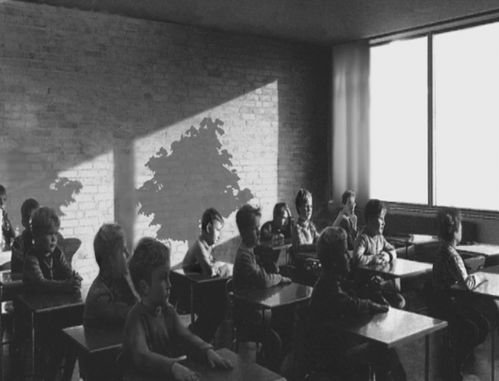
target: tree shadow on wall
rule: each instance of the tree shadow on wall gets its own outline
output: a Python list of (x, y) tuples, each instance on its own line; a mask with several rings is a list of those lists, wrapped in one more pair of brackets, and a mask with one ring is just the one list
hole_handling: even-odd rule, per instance
[(254, 197), (248, 188), (241, 190), (238, 184), (240, 178), (232, 167), (231, 156), (227, 150), (223, 148), (218, 136), (224, 135), (223, 122), (218, 119), (204, 118), (197, 129), (193, 126), (177, 141), (172, 144), (170, 153), (163, 147), (145, 164), (155, 174), (138, 189), (139, 213), (147, 216), (154, 215), (150, 225), (160, 225), (157, 235), (158, 239), (192, 240), (199, 233), (199, 220), (203, 211), (209, 207), (214, 207), (226, 218), (229, 214)]

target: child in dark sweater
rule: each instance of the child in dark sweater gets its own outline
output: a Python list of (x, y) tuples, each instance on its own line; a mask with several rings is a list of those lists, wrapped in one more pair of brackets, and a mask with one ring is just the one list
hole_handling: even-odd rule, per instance
[(33, 236), (31, 228), (31, 220), (34, 213), (39, 207), (39, 204), (37, 200), (31, 198), (24, 201), (21, 207), (21, 218), (24, 229), (20, 236), (16, 237), (12, 245), (11, 270), (14, 273), (22, 273), (24, 265), (24, 261), (27, 253), (33, 248)]

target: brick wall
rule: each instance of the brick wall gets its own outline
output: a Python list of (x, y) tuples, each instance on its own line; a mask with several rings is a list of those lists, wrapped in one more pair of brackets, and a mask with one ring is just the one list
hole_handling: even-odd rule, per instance
[(214, 206), (222, 211), (227, 220), (222, 240), (227, 241), (236, 234), (234, 212), (241, 203), (248, 201), (261, 205), (265, 219), (270, 217), (274, 203), (282, 199), (292, 204), (296, 190), (305, 185), (317, 195), (317, 205), (327, 197), (327, 135), (329, 52), (324, 48), (255, 37), (220, 33), (198, 28), (146, 21), (27, 3), (8, 2), (0, 4), (0, 182), (8, 188), (8, 209), (15, 225), (20, 225), (19, 207), (24, 198), (35, 197), (43, 203), (57, 208), (62, 217), (63, 235), (81, 238), (83, 243), (72, 264), (89, 278), (94, 274), (92, 239), (101, 223), (116, 220), (122, 224), (133, 242), (145, 234), (171, 241), (176, 262), (180, 259), (188, 242), (195, 238), (200, 214), (205, 207)]

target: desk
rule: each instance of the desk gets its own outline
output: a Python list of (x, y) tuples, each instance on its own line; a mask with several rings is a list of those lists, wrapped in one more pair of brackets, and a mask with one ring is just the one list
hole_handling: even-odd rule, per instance
[(384, 265), (359, 265), (359, 269), (381, 275), (391, 278), (404, 278), (416, 276), (426, 274), (432, 272), (432, 265), (428, 263), (414, 261), (401, 258), (397, 258), (394, 262)]
[[(107, 354), (113, 357), (122, 345), (123, 331), (122, 327), (90, 328), (85, 329), (82, 325), (62, 329), (63, 336), (70, 342), (70, 355), (66, 362), (63, 378), (63, 381), (70, 381), (74, 368), (77, 355), (80, 359), (80, 366), (85, 363), (88, 372), (91, 373), (94, 371), (102, 373), (103, 369), (98, 366), (103, 364), (98, 362), (99, 357), (101, 358)], [(116, 364), (106, 363), (111, 368), (104, 371), (116, 368)], [(88, 373), (87, 378), (93, 378)], [(91, 362), (95, 359), (96, 363)]]
[(499, 261), (499, 245), (488, 244), (480, 243), (475, 243), (471, 244), (463, 244), (457, 246), (457, 251), (462, 255), (470, 255), (475, 256), (480, 255), (486, 257), (485, 265), (488, 266), (495, 264)]
[(83, 284), (80, 292), (73, 294), (55, 294), (23, 293), (17, 297), (15, 307), (20, 316), (25, 315), (29, 320), (31, 340), (31, 374), (36, 375), (40, 366), (35, 349), (38, 347), (38, 337), (41, 333), (40, 330), (45, 331), (50, 328), (60, 329), (69, 326), (81, 324), (83, 315), (84, 302), (90, 286), (89, 284)]
[(433, 235), (417, 234), (402, 234), (398, 235), (394, 235), (386, 236), (385, 239), (390, 243), (397, 247), (398, 246), (404, 246), (406, 250), (406, 257), (408, 256), (408, 252), (409, 246), (414, 245), (422, 245), (438, 243), (439, 241), (438, 237)]
[(270, 251), (271, 260), (275, 263), (277, 267), (288, 265), (290, 261), (288, 254), (289, 250), (293, 245), (290, 243), (283, 243), (279, 245), (274, 245), (270, 242), (261, 242), (260, 244), (261, 248), (265, 250), (264, 254)]
[(293, 282), (288, 284), (281, 284), (270, 288), (262, 289), (253, 289), (235, 292), (234, 295), (235, 298), (246, 303), (255, 305), (260, 308), (266, 309), (270, 309), (282, 306), (294, 304), (306, 301), (310, 299), (313, 289), (312, 287)]
[[(188, 359), (181, 362), (184, 365), (199, 374), (202, 381), (287, 381), (284, 377), (255, 363), (245, 361), (235, 353), (227, 349), (223, 348), (215, 351), (225, 358), (230, 360), (233, 365), (233, 369), (229, 370), (215, 370), (210, 368), (205, 364), (201, 364)], [(158, 377), (144, 376), (133, 374), (123, 378), (126, 381), (157, 381), (164, 380), (164, 377)]]
[(2, 266), (8, 262), (12, 261), (11, 260), (12, 253), (9, 249), (8, 251), (0, 251), (0, 266)]
[(340, 328), (363, 339), (376, 343), (381, 344), (389, 348), (412, 341), (424, 336), (425, 338), (425, 380), (429, 380), (429, 361), (430, 349), (429, 334), (447, 327), (447, 322), (410, 312), (393, 308), (390, 308), (388, 312), (366, 317), (351, 318), (347, 321), (343, 320), (337, 323)]
[(172, 287), (176, 288), (175, 292), (183, 293), (187, 288), (189, 296), (189, 303), (191, 318), (191, 323), (193, 323), (195, 319), (195, 293), (198, 288), (203, 287), (213, 288), (217, 291), (221, 289), (222, 295), (220, 296), (225, 298), (225, 283), (232, 277), (218, 277), (220, 276), (212, 277), (206, 276), (199, 273), (185, 273), (183, 269), (176, 269), (170, 272)]

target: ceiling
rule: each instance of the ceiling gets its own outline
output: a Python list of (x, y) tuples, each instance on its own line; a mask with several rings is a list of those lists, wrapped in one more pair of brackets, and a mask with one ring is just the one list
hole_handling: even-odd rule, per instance
[(201, 26), (222, 31), (254, 34), (278, 38), (326, 44), (375, 36), (471, 15), (499, 10), (499, 0), (23, 0), (34, 3), (41, 3), (158, 21)]

